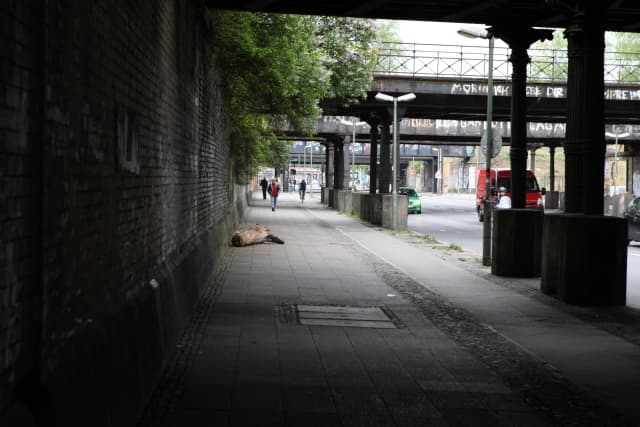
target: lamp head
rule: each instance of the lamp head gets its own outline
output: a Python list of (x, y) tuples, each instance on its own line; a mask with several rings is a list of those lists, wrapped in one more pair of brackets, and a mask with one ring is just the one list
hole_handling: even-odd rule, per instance
[(413, 93), (409, 93), (398, 97), (397, 100), (400, 102), (404, 102), (411, 101), (415, 99), (416, 99), (416, 95)]
[(617, 134), (609, 132), (605, 132), (605, 134), (607, 137), (614, 138), (625, 138), (631, 135), (629, 134), (631, 133), (625, 132)]
[(460, 35), (467, 38), (473, 38), (488, 39), (492, 36), (490, 32), (485, 29), (474, 27), (462, 27), (456, 32)]
[(375, 95), (375, 99), (379, 101), (393, 102), (394, 98), (392, 96), (379, 92)]

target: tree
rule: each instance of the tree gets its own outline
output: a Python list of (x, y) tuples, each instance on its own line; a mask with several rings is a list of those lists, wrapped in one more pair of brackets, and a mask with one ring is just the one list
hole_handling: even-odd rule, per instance
[(533, 44), (529, 52), (531, 59), (530, 67), (528, 72), (530, 81), (566, 81), (568, 68), (567, 49), (567, 41), (564, 37), (563, 30), (558, 29), (554, 31), (552, 40), (539, 41)]
[(391, 20), (376, 20), (376, 50), (377, 61), (376, 70), (390, 73), (394, 72), (399, 73), (411, 73), (412, 70), (411, 61), (414, 56), (414, 52), (409, 48), (414, 45), (403, 42), (397, 32), (398, 22)]
[(607, 34), (607, 41), (611, 48), (611, 52), (606, 52), (605, 67), (605, 78), (622, 82), (627, 81), (631, 81), (636, 82), (640, 81), (640, 34), (634, 33), (611, 32)]
[(374, 61), (374, 31), (371, 21), (359, 19), (219, 11), (213, 11), (210, 15), (213, 51), (224, 76), (229, 107), (229, 119), (231, 130), (231, 154), (237, 179), (250, 174), (259, 164), (282, 168), (286, 167), (287, 144), (277, 139), (276, 133), (287, 123), (304, 134), (311, 134), (320, 111), (319, 101), (331, 97), (346, 106), (364, 97), (371, 84)]

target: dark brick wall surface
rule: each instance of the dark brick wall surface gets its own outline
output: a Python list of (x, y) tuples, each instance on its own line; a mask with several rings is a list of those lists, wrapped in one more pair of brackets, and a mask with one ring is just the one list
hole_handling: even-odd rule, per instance
[(0, 10), (1, 29), (0, 124), (0, 219), (2, 238), (0, 253), (0, 410), (10, 414), (21, 399), (19, 384), (41, 384), (42, 400), (24, 404), (35, 415), (62, 425), (131, 425), (149, 396), (164, 362), (203, 287), (209, 283), (242, 206), (242, 188), (233, 186), (220, 80), (208, 44), (203, 4), (198, 1), (157, 0), (27, 1), (3, 1)]
[(8, 0), (0, 3), (0, 243), (0, 410), (16, 399), (16, 385), (27, 380), (38, 364), (40, 339), (41, 312), (39, 279), (40, 271), (40, 227), (41, 181), (40, 174), (42, 129), (41, 88), (42, 28), (43, 16), (38, 7), (40, 2), (29, 0)]

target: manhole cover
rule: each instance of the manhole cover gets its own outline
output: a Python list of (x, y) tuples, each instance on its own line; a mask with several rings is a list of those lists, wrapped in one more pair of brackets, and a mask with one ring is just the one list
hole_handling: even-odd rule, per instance
[(396, 328), (396, 324), (393, 321), (381, 307), (332, 306), (312, 305), (296, 305), (295, 307), (299, 323), (304, 325), (323, 326), (355, 327), (366, 328), (383, 328), (385, 329)]

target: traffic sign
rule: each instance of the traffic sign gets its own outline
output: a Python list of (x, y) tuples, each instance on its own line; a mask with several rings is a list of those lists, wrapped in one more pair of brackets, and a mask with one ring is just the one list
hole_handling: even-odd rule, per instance
[[(502, 138), (501, 134), (497, 131), (493, 129), (492, 136), (492, 153), (491, 158), (495, 158), (501, 150), (502, 144)], [(487, 154), (487, 139), (486, 132), (483, 132), (481, 139), (481, 150), (483, 155), (486, 156)]]

